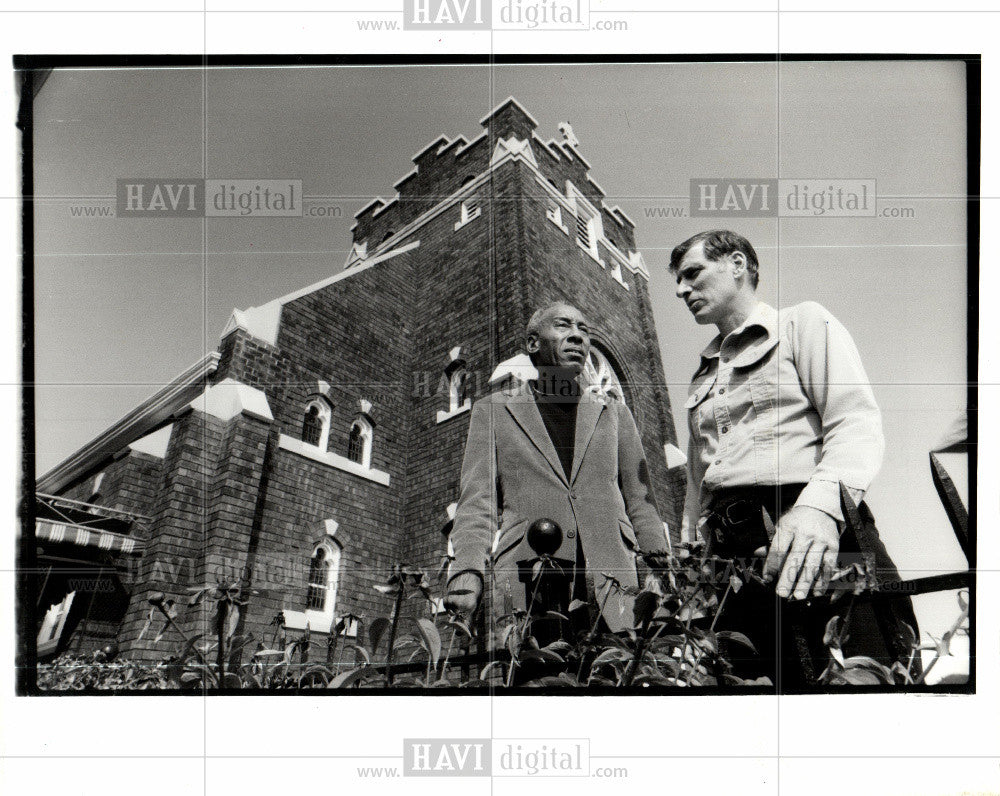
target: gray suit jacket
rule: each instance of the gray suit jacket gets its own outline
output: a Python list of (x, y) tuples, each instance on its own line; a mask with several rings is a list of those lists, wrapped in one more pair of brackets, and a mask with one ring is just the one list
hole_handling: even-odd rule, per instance
[[(572, 472), (568, 480), (530, 390), (523, 388), (516, 391), (498, 391), (473, 405), (462, 471), (460, 493), (451, 536), (455, 558), (451, 568), (452, 575), (471, 570), (484, 576), (484, 584), (500, 597), (510, 594), (515, 607), (525, 608), (525, 586), (519, 582), (516, 562), (537, 557), (527, 543), (526, 533), (532, 522), (543, 517), (556, 521), (563, 529), (563, 541), (555, 557), (575, 561), (578, 535), (604, 616), (612, 631), (632, 627), (631, 599), (615, 593), (604, 599), (612, 585), (600, 573), (612, 574), (622, 585), (637, 587), (636, 555), (667, 552), (665, 531), (656, 507), (642, 445), (632, 415), (626, 406), (588, 393), (581, 398), (577, 414)], [(494, 611), (499, 613), (503, 600), (494, 598)]]

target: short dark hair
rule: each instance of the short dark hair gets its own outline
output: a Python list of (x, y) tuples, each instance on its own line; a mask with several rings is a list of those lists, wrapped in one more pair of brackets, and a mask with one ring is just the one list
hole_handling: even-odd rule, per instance
[(758, 282), (759, 262), (754, 248), (746, 238), (734, 232), (727, 230), (712, 230), (699, 233), (684, 241), (673, 249), (670, 257), (669, 270), (672, 274), (676, 274), (680, 267), (681, 262), (690, 249), (699, 243), (703, 243), (705, 255), (709, 260), (714, 261), (738, 251), (744, 254), (747, 260), (747, 271), (749, 275), (751, 286), (756, 289)]

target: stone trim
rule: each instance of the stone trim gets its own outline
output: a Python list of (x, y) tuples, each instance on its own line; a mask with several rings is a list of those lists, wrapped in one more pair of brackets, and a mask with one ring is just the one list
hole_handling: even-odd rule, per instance
[(372, 468), (367, 468), (345, 457), (330, 451), (321, 451), (316, 447), (284, 434), (279, 434), (279, 448), (294, 453), (331, 468), (343, 471), (384, 486), (390, 486), (390, 475), (383, 471)]
[(436, 415), (436, 423), (439, 424), (470, 411), (472, 404), (471, 399), (467, 398), (465, 402), (453, 410), (439, 410)]

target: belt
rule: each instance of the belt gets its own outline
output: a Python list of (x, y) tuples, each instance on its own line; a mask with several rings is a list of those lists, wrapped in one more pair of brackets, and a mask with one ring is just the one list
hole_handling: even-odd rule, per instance
[(729, 488), (714, 492), (706, 515), (707, 527), (710, 533), (711, 552), (725, 558), (733, 558), (752, 555), (759, 547), (767, 547), (771, 541), (768, 526), (763, 520), (764, 510), (774, 523), (794, 502), (806, 484), (791, 484), (787, 485), (746, 488)]

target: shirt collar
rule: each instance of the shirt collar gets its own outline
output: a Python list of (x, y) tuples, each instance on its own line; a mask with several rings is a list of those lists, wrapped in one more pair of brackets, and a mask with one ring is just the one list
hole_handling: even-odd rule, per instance
[[(762, 329), (765, 333), (767, 340), (777, 335), (778, 321), (778, 314), (776, 309), (765, 303), (759, 301), (742, 324), (730, 333), (733, 337), (740, 336), (753, 327)], [(718, 358), (723, 341), (722, 334), (717, 334), (701, 353), (702, 360)]]

